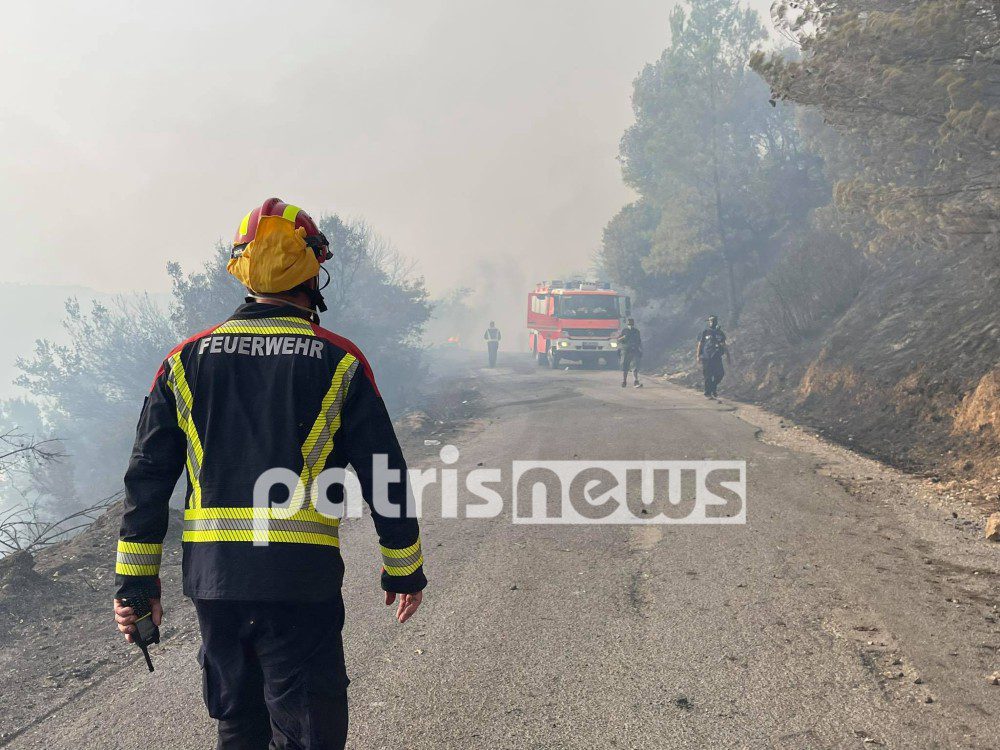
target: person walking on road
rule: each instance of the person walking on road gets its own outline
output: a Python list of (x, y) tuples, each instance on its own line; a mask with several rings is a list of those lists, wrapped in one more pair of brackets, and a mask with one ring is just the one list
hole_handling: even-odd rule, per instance
[[(406, 464), (368, 361), (353, 343), (319, 326), (319, 313), (326, 309), (317, 279), (324, 262), (332, 257), (327, 239), (306, 212), (273, 197), (244, 217), (234, 240), (228, 269), (248, 290), (246, 301), (228, 319), (182, 342), (164, 359), (143, 406), (125, 480), (124, 514), (117, 548), (115, 620), (128, 641), (134, 640), (135, 610), (122, 604), (124, 598), (148, 603), (157, 626), (163, 616), (158, 578), (172, 490), (186, 465), (187, 485), (182, 541), (184, 594), (193, 598), (202, 636), (203, 695), (210, 716), (217, 720), (219, 750), (339, 750), (345, 747), (348, 727), (347, 676), (342, 642), (344, 569), (338, 530), (345, 495), (343, 473), (350, 463), (372, 515), (383, 555), (380, 581), (386, 606), (396, 604), (395, 618), (403, 624), (418, 610), (426, 584), (418, 523), (407, 503)], [(170, 745), (169, 737), (152, 744)]]
[(725, 370), (722, 359), (724, 355), (728, 364), (732, 367), (732, 361), (727, 342), (726, 335), (719, 325), (717, 316), (712, 315), (707, 318), (708, 327), (700, 334), (697, 347), (697, 362), (702, 365), (704, 382), (704, 395), (708, 398), (717, 398), (719, 385), (725, 374)]
[(638, 388), (643, 386), (640, 382), (638, 373), (642, 357), (642, 344), (640, 331), (635, 325), (634, 318), (628, 318), (625, 326), (619, 333), (617, 340), (621, 354), (622, 374), (621, 388), (626, 388), (629, 370), (633, 370), (634, 380), (634, 387)]
[(484, 334), (484, 338), (487, 342), (489, 367), (496, 367), (498, 349), (501, 338), (501, 332), (495, 325), (495, 321), (490, 321), (489, 326)]

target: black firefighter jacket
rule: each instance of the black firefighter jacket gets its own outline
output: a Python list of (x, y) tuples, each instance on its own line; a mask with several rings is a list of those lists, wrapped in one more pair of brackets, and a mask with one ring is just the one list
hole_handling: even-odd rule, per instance
[[(382, 589), (410, 594), (426, 586), (417, 521), (407, 507), (406, 467), (393, 427), (367, 361), (353, 343), (310, 322), (297, 308), (247, 302), (226, 321), (181, 343), (164, 360), (142, 409), (136, 439), (125, 478), (126, 498), (116, 564), (118, 596), (158, 590), (159, 567), (168, 521), (168, 502), (177, 480), (186, 466), (187, 484), (183, 538), (183, 592), (191, 598), (272, 601), (320, 601), (334, 597), (341, 587), (344, 569), (339, 549), (339, 517), (326, 502), (343, 501), (345, 481), (325, 481), (324, 469), (353, 467), (374, 520), (382, 551)], [(394, 482), (373, 483), (373, 455), (389, 473), (377, 472)]]

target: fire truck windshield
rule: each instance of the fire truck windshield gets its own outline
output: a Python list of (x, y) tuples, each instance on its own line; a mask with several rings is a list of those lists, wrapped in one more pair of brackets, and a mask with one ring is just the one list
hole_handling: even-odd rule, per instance
[(560, 318), (573, 319), (616, 319), (620, 318), (619, 305), (619, 298), (615, 295), (571, 294), (556, 295), (557, 304), (556, 316)]

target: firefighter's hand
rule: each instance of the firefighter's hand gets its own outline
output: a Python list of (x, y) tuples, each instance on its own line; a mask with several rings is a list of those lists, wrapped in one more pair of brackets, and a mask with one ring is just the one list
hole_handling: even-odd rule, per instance
[[(122, 606), (121, 601), (115, 598), (114, 603), (114, 609), (115, 619), (119, 631), (124, 634), (125, 640), (129, 643), (133, 643), (134, 624), (136, 620), (135, 616), (131, 608)], [(161, 624), (163, 613), (162, 605), (160, 598), (150, 599), (150, 606), (152, 619), (157, 628)]]
[[(396, 619), (401, 623), (405, 623), (418, 609), (422, 601), (422, 591), (408, 594), (398, 594), (399, 599), (396, 614)], [(390, 606), (396, 601), (397, 593), (385, 592), (385, 602), (386, 606)]]

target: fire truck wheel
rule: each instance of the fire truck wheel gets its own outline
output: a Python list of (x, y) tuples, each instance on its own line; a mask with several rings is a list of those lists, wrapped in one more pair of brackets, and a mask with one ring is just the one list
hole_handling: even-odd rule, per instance
[(550, 368), (554, 369), (558, 368), (559, 364), (559, 358), (554, 351), (550, 354), (549, 358)]
[(544, 352), (536, 352), (536, 359), (538, 366), (545, 366), (548, 362), (548, 358)]

